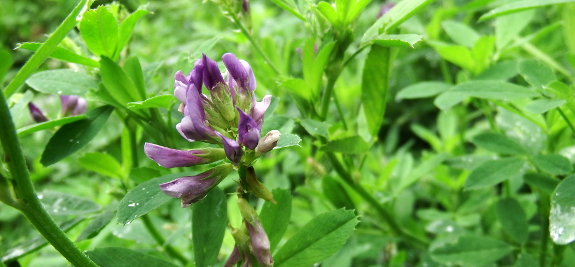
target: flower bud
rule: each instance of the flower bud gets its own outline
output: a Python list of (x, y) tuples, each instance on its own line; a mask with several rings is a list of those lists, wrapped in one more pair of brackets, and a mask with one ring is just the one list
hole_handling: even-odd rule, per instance
[(150, 143), (145, 143), (144, 150), (147, 156), (151, 159), (155, 161), (161, 166), (167, 168), (192, 166), (209, 163), (224, 159), (226, 156), (224, 149), (218, 148), (202, 148), (191, 150), (178, 150), (165, 147)]
[(31, 102), (29, 102), (28, 105), (28, 107), (34, 121), (38, 123), (48, 121), (48, 119), (44, 114), (36, 105)]
[(254, 195), (267, 201), (270, 201), (277, 205), (277, 202), (273, 199), (273, 195), (263, 184), (259, 182), (256, 176), (254, 168), (251, 166), (246, 168), (246, 172), (245, 173), (247, 182), (249, 189)]
[(277, 143), (281, 136), (280, 132), (276, 130), (272, 130), (266, 134), (260, 141), (258, 145), (255, 149), (257, 155), (260, 155), (265, 153), (273, 149), (277, 144)]

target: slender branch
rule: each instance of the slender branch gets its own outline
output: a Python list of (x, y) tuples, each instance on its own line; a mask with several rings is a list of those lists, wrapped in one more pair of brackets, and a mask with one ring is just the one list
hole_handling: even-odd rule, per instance
[(232, 21), (240, 30), (244, 36), (246, 36), (252, 45), (256, 50), (264, 59), (269, 65), (277, 75), (281, 75), (281, 72), (279, 70), (270, 59), (251, 35), (238, 19), (233, 13), (234, 12), (228, 12), (230, 15)]
[(339, 73), (338, 73), (334, 75), (329, 75), (328, 78), (327, 85), (323, 95), (322, 96), (320, 109), (319, 113), (319, 117), (323, 120), (325, 120), (329, 109), (330, 100), (334, 90), (335, 83), (339, 75)]
[(16, 196), (16, 206), (57, 251), (61, 253), (69, 262), (76, 266), (87, 267), (98, 267), (95, 263), (84, 254), (75, 245), (59, 227), (46, 211), (40, 202), (35, 192), (29, 173), (16, 131), (4, 94), (0, 93), (0, 134), (0, 139), (5, 154), (13, 185)]
[(145, 227), (159, 245), (163, 247), (168, 254), (180, 262), (184, 265), (188, 264), (188, 259), (170, 245), (165, 244), (165, 240), (162, 235), (156, 228), (147, 214), (140, 217)]
[(575, 136), (575, 128), (571, 122), (562, 110), (561, 108), (557, 107), (557, 109), (562, 118), (563, 118), (570, 129)]
[(7, 97), (11, 96), (19, 87), (23, 85), (26, 79), (38, 68), (57, 46), (66, 36), (70, 30), (76, 26), (76, 18), (86, 6), (87, 0), (81, 0), (78, 4), (60, 25), (29, 59), (20, 70), (13, 79), (7, 86), (4, 91), (4, 95)]

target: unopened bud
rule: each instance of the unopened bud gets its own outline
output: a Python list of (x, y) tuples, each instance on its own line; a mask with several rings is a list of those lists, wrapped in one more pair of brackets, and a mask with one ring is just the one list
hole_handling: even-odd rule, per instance
[(31, 102), (28, 103), (29, 110), (31, 114), (34, 121), (38, 123), (48, 121), (48, 119), (44, 114), (36, 105)]
[(246, 168), (246, 170), (245, 174), (249, 189), (254, 195), (267, 201), (270, 201), (277, 205), (277, 202), (273, 199), (273, 195), (263, 184), (258, 181), (255, 172), (254, 168), (250, 166)]
[(273, 149), (277, 144), (277, 143), (281, 136), (280, 132), (276, 130), (271, 130), (261, 139), (258, 145), (255, 149), (256, 153), (259, 155), (263, 154)]
[(245, 223), (248, 230), (250, 237), (254, 256), (255, 256), (259, 264), (264, 267), (273, 266), (274, 261), (271, 255), (269, 239), (261, 223), (256, 218), (253, 223)]
[(249, 204), (247, 200), (241, 197), (239, 197), (237, 201), (238, 206), (241, 214), (244, 219), (245, 219), (247, 223), (252, 223), (257, 219), (257, 215), (255, 211), (251, 205)]

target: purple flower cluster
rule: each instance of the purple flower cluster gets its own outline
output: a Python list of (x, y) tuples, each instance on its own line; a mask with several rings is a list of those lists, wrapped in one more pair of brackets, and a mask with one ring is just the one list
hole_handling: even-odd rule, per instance
[[(227, 70), (224, 74), (220, 73), (217, 63), (205, 55), (195, 62), (194, 67), (186, 77), (180, 70), (175, 75), (175, 86), (174, 94), (182, 103), (179, 110), (185, 117), (175, 126), (181, 136), (190, 142), (199, 141), (219, 145), (223, 148), (206, 148), (191, 150), (179, 150), (148, 143), (145, 144), (145, 152), (148, 157), (166, 168), (191, 166), (215, 162), (227, 158), (232, 164), (224, 164), (196, 176), (184, 177), (160, 185), (163, 192), (169, 196), (181, 198), (182, 207), (186, 207), (203, 198), (206, 194), (232, 171), (233, 167), (241, 164), (246, 154), (250, 154), (250, 160), (243, 163), (248, 166), (253, 159), (274, 148), (280, 135), (278, 131), (272, 131), (261, 139), (261, 131), (264, 115), (271, 102), (271, 95), (266, 95), (261, 102), (257, 102), (255, 98), (256, 81), (252, 68), (246, 61), (237, 59), (235, 55), (228, 53), (222, 56), (222, 60)], [(203, 94), (204, 86), (209, 95)]]
[[(60, 95), (62, 110), (61, 112), (63, 117), (80, 115), (86, 112), (87, 104), (86, 100), (84, 98), (74, 95)], [(49, 120), (39, 107), (34, 104), (31, 101), (28, 105), (31, 114), (34, 121), (38, 123), (47, 121)]]

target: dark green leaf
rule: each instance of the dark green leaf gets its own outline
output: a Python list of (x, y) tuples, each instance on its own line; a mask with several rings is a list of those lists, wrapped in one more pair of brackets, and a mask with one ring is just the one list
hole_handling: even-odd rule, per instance
[(87, 118), (70, 123), (63, 126), (51, 137), (42, 154), (40, 162), (45, 166), (53, 164), (59, 161), (80, 149), (93, 139), (103, 126), (107, 120), (113, 109), (111, 106), (103, 106), (87, 113), (86, 114)]
[(289, 239), (278, 252), (274, 255), (275, 267), (281, 267), (285, 266), (294, 267), (303, 267), (312, 265), (330, 256), (341, 248), (352, 233), (358, 222), (357, 218), (353, 212), (340, 209), (322, 214), (314, 218)]
[(537, 155), (532, 158), (534, 164), (543, 171), (555, 175), (564, 175), (568, 174), (572, 172), (572, 167), (570, 161), (565, 157), (559, 154), (546, 154), (544, 155)]
[[(47, 240), (42, 236), (36, 236), (28, 239), (17, 246), (10, 249), (5, 252), (1, 259), (2, 262), (7, 262), (12, 261), (35, 251), (43, 247), (48, 244)], [(73, 219), (64, 222), (59, 225), (60, 229), (65, 232), (71, 229), (80, 223), (85, 217), (80, 216)]]
[(362, 93), (361, 97), (365, 116), (367, 121), (369, 131), (372, 136), (376, 135), (383, 121), (388, 91), (388, 86), (390, 71), (390, 67), (389, 63), (390, 59), (390, 48), (372, 45), (365, 62), (362, 78)]
[(518, 66), (518, 71), (529, 84), (535, 88), (540, 89), (552, 82), (558, 80), (554, 73), (552, 69), (546, 65), (534, 59), (521, 60)]
[(537, 114), (541, 114), (546, 112), (554, 108), (564, 105), (567, 101), (559, 99), (560, 100), (544, 99), (539, 99), (530, 103), (525, 106), (525, 110)]
[(526, 173), (523, 178), (526, 183), (547, 193), (550, 194), (555, 190), (560, 181), (559, 179), (548, 176), (543, 174), (537, 173)]
[(322, 179), (322, 191), (324, 196), (337, 208), (346, 208), (352, 210), (356, 208), (353, 202), (342, 184), (335, 178), (328, 176), (324, 176)]
[(227, 218), (226, 197), (223, 191), (215, 186), (207, 195), (206, 197), (192, 206), (192, 238), (194, 253), (195, 263), (197, 267), (203, 267), (212, 266), (217, 260), (220, 248), (222, 244), (225, 231), (228, 222)]
[(385, 47), (405, 47), (414, 48), (415, 43), (421, 41), (423, 37), (422, 35), (414, 34), (409, 34), (389, 35), (383, 34), (378, 36), (371, 40), (375, 44)]
[(195, 172), (183, 172), (185, 173), (180, 173), (165, 175), (145, 182), (138, 185), (128, 192), (124, 198), (119, 203), (117, 212), (118, 216), (117, 223), (124, 224), (124, 225), (145, 214), (155, 209), (163, 204), (173, 198), (166, 195), (161, 191), (159, 184), (165, 183), (181, 177), (195, 175)]
[(535, 97), (539, 96), (539, 93), (524, 87), (501, 81), (496, 81), (487, 80), (483, 81), (471, 81), (459, 84), (453, 87), (449, 90), (436, 97), (435, 104), (442, 109), (446, 109), (460, 102), (468, 97), (473, 97), (498, 100), (507, 100), (527, 98)]
[(38, 199), (40, 200), (47, 212), (53, 215), (81, 215), (98, 211), (102, 208), (98, 204), (88, 199), (64, 193), (51, 191), (44, 191), (39, 193), (38, 194)]
[(100, 62), (100, 75), (107, 92), (120, 104), (124, 106), (129, 102), (143, 101), (144, 100), (140, 95), (139, 91), (134, 84), (122, 69), (113, 61), (106, 57), (101, 57)]
[(92, 53), (99, 56), (106, 56), (112, 58), (116, 51), (118, 43), (118, 24), (113, 14), (109, 12), (106, 6), (100, 6), (96, 9), (87, 11), (83, 15), (80, 24), (80, 31), (82, 38)]
[(534, 257), (527, 253), (523, 252), (518, 255), (518, 256), (513, 267), (540, 267), (539, 263)]
[(294, 134), (284, 134), (282, 133), (280, 138), (277, 143), (277, 144), (274, 148), (274, 149), (278, 149), (293, 146), (300, 146), (299, 144), (301, 140), (302, 139), (298, 136)]
[(291, 215), (292, 205), (292, 197), (290, 191), (291, 190), (275, 188), (272, 192), (274, 199), (277, 203), (277, 204), (267, 201), (264, 204), (259, 215), (260, 220), (268, 236), (270, 242), (271, 252), (273, 252), (282, 238), (289, 224)]
[(546, 5), (566, 3), (575, 2), (575, 0), (522, 0), (520, 1), (515, 1), (492, 10), (480, 17), (479, 21), (481, 21), (500, 16), (535, 8), (541, 7)]
[(316, 134), (321, 136), (328, 137), (329, 133), (328, 130), (330, 126), (327, 122), (322, 122), (310, 119), (303, 119), (299, 122), (310, 135), (316, 135)]
[(49, 94), (68, 95), (77, 95), (81, 96), (85, 95), (88, 90), (97, 88), (99, 82), (91, 76), (68, 69), (61, 69), (59, 70), (49, 70), (36, 73), (29, 78), (26, 82), (28, 85), (38, 91)]
[(551, 237), (556, 244), (563, 245), (567, 244), (575, 240), (575, 224), (573, 223), (575, 220), (575, 198), (573, 197), (575, 194), (575, 175), (571, 175), (559, 183), (551, 197), (550, 225), (549, 229)]
[(424, 98), (434, 96), (447, 90), (453, 86), (442, 82), (422, 82), (420, 83), (414, 84), (406, 87), (400, 90), (396, 97), (397, 100), (405, 99), (409, 99)]
[(138, 9), (123, 20), (119, 27), (119, 38), (116, 53), (120, 53), (123, 48), (127, 45), (129, 40), (131, 37), (134, 28), (139, 19), (150, 12), (146, 10), (142, 9)]
[(471, 266), (487, 266), (492, 264), (512, 251), (513, 247), (506, 243), (490, 237), (468, 234), (457, 237), (457, 239), (451, 242), (444, 242), (431, 247), (431, 258), (439, 263), (448, 265)]
[(496, 210), (497, 216), (503, 228), (503, 231), (520, 244), (524, 244), (527, 240), (528, 236), (528, 225), (526, 216), (525, 212), (518, 201), (513, 198), (503, 198), (498, 201), (496, 205)]
[(82, 114), (82, 115), (67, 117), (62, 118), (54, 120), (51, 120), (23, 127), (17, 130), (18, 136), (23, 136), (39, 131), (53, 128), (59, 126), (74, 122), (86, 118), (86, 115)]
[(75, 242), (77, 242), (93, 238), (112, 220), (115, 215), (115, 205), (110, 205), (102, 211), (102, 212), (92, 219), (86, 227), (80, 234), (76, 239)]
[(367, 30), (362, 38), (362, 43), (366, 42), (373, 38), (381, 33), (391, 33), (402, 23), (430, 4), (434, 0), (404, 0), (395, 5), (395, 6), (381, 17)]
[(125, 248), (119, 247), (108, 247), (104, 248), (98, 248), (94, 250), (85, 252), (92, 261), (102, 267), (132, 267), (136, 266), (141, 267), (156, 267), (160, 266), (165, 267), (177, 267), (179, 266), (152, 256), (140, 252)]
[(143, 109), (152, 108), (163, 108), (168, 109), (170, 103), (176, 98), (172, 95), (158, 95), (160, 96), (155, 96), (147, 99), (143, 101), (135, 102), (131, 102), (127, 104), (127, 108), (131, 110)]
[(483, 148), (500, 154), (509, 155), (523, 155), (527, 153), (527, 152), (519, 143), (503, 134), (499, 133), (493, 133), (490, 132), (479, 134), (473, 137), (472, 141), (475, 145)]
[(98, 173), (102, 175), (111, 177), (121, 179), (125, 176), (122, 167), (116, 159), (110, 155), (98, 152), (91, 152), (93, 153), (88, 153), (81, 157), (78, 161), (80, 165), (84, 168)]
[(137, 56), (131, 56), (126, 59), (123, 68), (126, 74), (130, 79), (135, 86), (138, 92), (139, 99), (146, 99), (146, 94), (145, 83), (141, 65)]
[[(77, 54), (71, 51), (61, 47), (56, 47), (53, 52), (48, 57), (65, 62), (81, 64), (87, 66), (97, 68), (99, 67), (99, 63), (94, 60)], [(34, 52), (38, 50), (43, 43), (21, 43), (17, 48), (27, 49)]]
[(272, 116), (270, 117), (265, 119), (262, 128), (262, 134), (265, 134), (271, 130), (280, 130), (283, 127), (288, 124), (292, 124), (293, 126), (293, 121), (291, 118), (284, 116)]
[(460, 22), (455, 21), (451, 20), (442, 21), (442, 25), (445, 30), (447, 34), (456, 44), (464, 46), (470, 48), (472, 48), (477, 40), (481, 37), (474, 29)]
[(323, 151), (336, 152), (352, 154), (360, 154), (369, 151), (370, 146), (364, 139), (359, 136), (355, 135), (350, 137), (334, 140), (329, 141), (328, 143), (321, 148)]
[(493, 186), (510, 178), (516, 175), (519, 175), (524, 162), (522, 159), (516, 158), (506, 158), (504, 159), (499, 159), (487, 161), (483, 163), (473, 170), (471, 172), (467, 178), (464, 187), (467, 189), (478, 189)]

